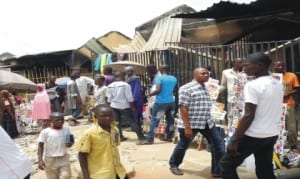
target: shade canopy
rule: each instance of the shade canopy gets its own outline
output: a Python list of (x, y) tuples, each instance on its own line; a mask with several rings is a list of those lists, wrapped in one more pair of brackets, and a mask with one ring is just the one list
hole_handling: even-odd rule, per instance
[(0, 70), (0, 89), (12, 90), (23, 91), (36, 91), (36, 84), (30, 80), (19, 74), (3, 70)]
[(134, 69), (134, 73), (137, 74), (144, 74), (146, 71), (146, 67), (143, 65), (136, 62), (128, 61), (117, 61), (119, 62), (115, 62), (110, 64), (105, 65), (105, 67), (107, 66), (111, 67), (114, 72), (124, 72), (125, 68), (125, 67), (130, 66), (132, 66)]

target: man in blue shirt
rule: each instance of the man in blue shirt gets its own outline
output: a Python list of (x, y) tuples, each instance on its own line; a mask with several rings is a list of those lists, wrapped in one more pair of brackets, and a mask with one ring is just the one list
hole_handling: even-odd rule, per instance
[(175, 109), (175, 101), (173, 96), (173, 92), (175, 87), (177, 83), (177, 79), (173, 76), (168, 74), (169, 67), (166, 65), (164, 65), (159, 68), (162, 74), (162, 75), (157, 78), (154, 83), (155, 83), (156, 88), (152, 91), (151, 91), (149, 95), (152, 96), (156, 95), (156, 97), (154, 105), (152, 109), (151, 119), (150, 130), (147, 136), (147, 139), (142, 143), (145, 144), (153, 144), (155, 132), (155, 128), (157, 128), (160, 120), (163, 116), (165, 113), (166, 117), (166, 123), (167, 121), (166, 132), (167, 134), (165, 139), (163, 140), (170, 142), (172, 141), (172, 139), (174, 131), (174, 120), (173, 113)]

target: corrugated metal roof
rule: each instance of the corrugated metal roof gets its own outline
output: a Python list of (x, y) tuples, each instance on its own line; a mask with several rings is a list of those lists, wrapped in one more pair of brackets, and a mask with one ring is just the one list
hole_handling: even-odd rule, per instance
[[(149, 40), (154, 28), (158, 21), (166, 17), (168, 17), (175, 14), (182, 13), (195, 13), (196, 11), (192, 8), (184, 4), (183, 4), (168, 11), (140, 25), (135, 28), (135, 32), (136, 31), (140, 32), (144, 39), (147, 41)], [(183, 24), (192, 22), (190, 21), (192, 20), (183, 20)]]
[(298, 12), (300, 8), (300, 1), (298, 0), (258, 0), (249, 4), (241, 4), (228, 1), (222, 1), (213, 5), (205, 10), (196, 13), (180, 14), (175, 15), (174, 17), (179, 18), (211, 18), (219, 20), (227, 20), (245, 18), (261, 16), (270, 15), (275, 15), (281, 13), (293, 11), (291, 12)]
[(92, 53), (96, 54), (103, 53), (108, 53), (112, 52), (108, 49), (101, 43), (95, 38), (93, 38), (91, 39), (84, 44), (83, 46), (78, 49), (77, 48), (77, 53), (78, 52), (83, 55), (91, 59), (92, 59)]
[(133, 39), (130, 44), (126, 45), (119, 45), (119, 47), (115, 48), (115, 51), (121, 53), (130, 53), (139, 51), (143, 48), (146, 43), (146, 42), (142, 36), (139, 32), (135, 32), (134, 38)]
[(157, 22), (152, 33), (150, 38), (145, 45), (141, 50), (142, 51), (162, 50), (169, 49), (167, 48), (169, 47), (165, 46), (165, 42), (180, 42), (182, 26), (182, 19), (172, 18), (170, 16), (164, 18)]
[(128, 37), (120, 32), (116, 31), (112, 31), (98, 38), (97, 40), (102, 44), (108, 49), (112, 52), (116, 52), (115, 49), (117, 47), (121, 44), (127, 45), (128, 44), (131, 42), (131, 38)]

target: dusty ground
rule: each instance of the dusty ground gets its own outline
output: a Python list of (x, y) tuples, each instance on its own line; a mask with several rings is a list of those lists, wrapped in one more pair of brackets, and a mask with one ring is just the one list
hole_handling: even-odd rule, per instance
[[(182, 176), (175, 176), (169, 172), (168, 165), (168, 160), (170, 155), (175, 145), (176, 144), (163, 142), (157, 139), (153, 145), (139, 146), (136, 145), (136, 135), (132, 132), (126, 132), (125, 130), (124, 135), (129, 138), (129, 140), (121, 143), (119, 149), (122, 161), (127, 170), (134, 179), (159, 179), (163, 178), (174, 179), (178, 178), (185, 179), (208, 179), (212, 178), (210, 175), (210, 154), (205, 150), (199, 150), (192, 148), (187, 151), (183, 164), (179, 167), (186, 173)], [(32, 179), (45, 179), (44, 172), (37, 169), (37, 135), (32, 134), (16, 139), (16, 143), (28, 154), (33, 164)], [(72, 178), (77, 179), (80, 170), (77, 157), (77, 153), (73, 146), (69, 151), (72, 169)], [(75, 141), (79, 138), (82, 132), (92, 125), (85, 120), (84, 118), (79, 126), (71, 127), (71, 131), (75, 136)], [(241, 179), (251, 179), (256, 178), (254, 173), (243, 166), (238, 169)], [(279, 172), (280, 175), (286, 176), (286, 172)]]

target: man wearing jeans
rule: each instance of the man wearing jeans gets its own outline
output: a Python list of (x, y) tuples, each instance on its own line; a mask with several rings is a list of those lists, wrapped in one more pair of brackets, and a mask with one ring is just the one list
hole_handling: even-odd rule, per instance
[(168, 65), (164, 65), (159, 68), (162, 74), (162, 75), (158, 77), (157, 78), (154, 83), (155, 83), (155, 89), (148, 95), (152, 96), (156, 95), (155, 102), (152, 109), (151, 118), (150, 130), (147, 136), (147, 139), (142, 143), (145, 145), (149, 144), (153, 144), (154, 140), (155, 130), (158, 126), (160, 120), (163, 116), (165, 113), (166, 117), (166, 123), (167, 121), (166, 131), (167, 135), (166, 136), (163, 140), (170, 142), (172, 141), (174, 130), (174, 120), (173, 113), (175, 109), (175, 106), (173, 94), (174, 89), (177, 83), (177, 78), (171, 75), (168, 75)]
[(111, 83), (108, 87), (107, 94), (107, 101), (113, 109), (114, 117), (115, 119), (118, 123), (118, 127), (121, 139), (121, 141), (124, 141), (128, 139), (123, 135), (122, 128), (122, 119), (124, 119), (128, 121), (132, 129), (137, 135), (139, 142), (136, 144), (138, 144), (142, 143), (144, 139), (144, 135), (142, 131), (141, 126), (137, 123), (139, 122), (134, 119), (134, 115), (133, 112), (135, 111), (133, 95), (132, 94), (130, 85), (128, 83), (124, 82), (125, 78), (125, 74), (120, 73), (116, 75), (116, 77), (115, 81)]
[(175, 175), (183, 175), (183, 172), (177, 167), (182, 163), (185, 153), (193, 139), (195, 135), (199, 132), (206, 138), (209, 144), (211, 144), (211, 153), (212, 157), (211, 164), (211, 173), (213, 177), (219, 176), (219, 169), (218, 164), (225, 151), (224, 139), (221, 136), (220, 132), (215, 126), (214, 122), (211, 118), (211, 106), (212, 106), (209, 93), (204, 84), (209, 78), (209, 71), (205, 68), (195, 68), (193, 75), (195, 79), (179, 88), (179, 103), (180, 117), (177, 125), (180, 137), (180, 139), (173, 152), (169, 161), (170, 168), (171, 172)]
[(250, 54), (245, 65), (245, 72), (250, 76), (254, 75), (256, 78), (245, 85), (244, 90), (245, 108), (243, 117), (240, 119), (239, 124), (228, 145), (227, 146), (227, 152), (220, 162), (221, 174), (224, 179), (237, 179), (239, 178), (237, 174), (236, 169), (246, 158), (252, 154), (254, 154), (256, 169), (256, 174), (258, 179), (274, 179), (276, 178), (274, 174), (272, 161), (273, 153), (273, 148), (278, 136), (280, 129), (279, 125), (283, 106), (283, 85), (277, 80), (270, 75), (268, 69), (272, 61), (268, 56), (263, 53), (253, 53), (255, 54)]

